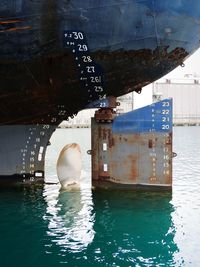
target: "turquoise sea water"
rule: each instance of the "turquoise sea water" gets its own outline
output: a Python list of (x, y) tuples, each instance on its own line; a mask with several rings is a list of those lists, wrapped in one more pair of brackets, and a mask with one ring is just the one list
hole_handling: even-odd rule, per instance
[(54, 168), (56, 151), (65, 144), (72, 140), (81, 143), (84, 163), (83, 184), (80, 191), (72, 192), (63, 192), (59, 190), (59, 185), (46, 185), (40, 188), (36, 187), (0, 187), (0, 267), (65, 266), (138, 266), (189, 266), (200, 267), (200, 250), (199, 246), (200, 234), (200, 127), (180, 127), (174, 129), (174, 151), (179, 155), (174, 160), (174, 180), (172, 193), (154, 193), (119, 191), (92, 191), (90, 187), (89, 174), (89, 157), (85, 152), (90, 148), (89, 137), (89, 130), (59, 130), (52, 139), (52, 145), (49, 149), (47, 157), (48, 177), (52, 182), (55, 178)]

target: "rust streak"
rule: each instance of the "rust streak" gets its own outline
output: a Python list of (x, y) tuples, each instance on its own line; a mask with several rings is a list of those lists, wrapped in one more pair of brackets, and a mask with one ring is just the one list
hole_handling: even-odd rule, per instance
[(148, 143), (149, 148), (153, 148), (153, 142), (150, 138), (149, 141), (149, 145)]
[(131, 163), (129, 176), (128, 176), (131, 181), (135, 181), (135, 183), (138, 176), (138, 157), (136, 156), (129, 155), (128, 157), (130, 161), (130, 163)]
[(22, 27), (13, 27), (5, 30), (1, 30), (0, 32), (11, 32), (25, 30), (30, 30), (31, 28), (31, 26), (26, 26)]
[(102, 133), (100, 125), (98, 128), (98, 135), (99, 139), (102, 138)]
[(8, 20), (0, 21), (0, 25), (11, 24), (16, 23), (20, 23), (24, 21), (19, 19), (17, 20)]

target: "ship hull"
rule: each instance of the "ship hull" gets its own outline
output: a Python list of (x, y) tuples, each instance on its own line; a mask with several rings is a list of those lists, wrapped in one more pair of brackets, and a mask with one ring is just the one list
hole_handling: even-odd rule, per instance
[[(45, 149), (52, 132), (60, 122), (72, 116), (82, 109), (95, 107), (94, 103), (110, 96), (119, 96), (132, 91), (140, 92), (142, 87), (165, 75), (179, 65), (200, 46), (199, 40), (200, 32), (200, 4), (198, 0), (193, 0), (192, 4), (185, 0), (175, 3), (170, 0), (161, 1), (155, 0), (140, 1), (136, 0), (129, 1), (103, 0), (94, 1), (86, 0), (37, 1), (15, 0), (9, 0), (0, 2), (0, 125), (1, 149), (0, 156), (3, 162), (0, 166), (0, 175), (5, 176), (19, 175), (23, 174), (24, 170), (17, 168), (20, 150), (26, 149), (23, 137), (27, 135), (27, 128), (36, 127), (36, 131), (42, 132), (40, 127), (46, 127), (50, 129), (46, 135), (45, 144), (41, 145)], [(30, 173), (29, 159), (24, 161), (25, 172)], [(12, 131), (13, 144), (6, 136), (10, 136), (10, 126), (17, 128)], [(12, 154), (13, 148), (17, 143), (16, 153)], [(29, 149), (32, 152), (32, 145), (28, 145)]]
[(1, 157), (0, 166), (0, 177), (1, 177), (0, 181), (11, 180), (39, 182), (44, 180), (44, 173), (45, 157), (46, 149), (49, 144), (49, 140), (52, 134), (55, 130), (55, 126), (39, 125), (8, 125), (4, 126), (0, 126), (0, 132), (1, 148), (0, 153)]
[[(142, 87), (161, 77), (179, 65), (192, 53), (199, 47), (200, 21), (200, 3), (196, 0), (189, 6), (188, 1), (181, 1), (180, 5), (165, 1), (119, 1), (97, 1), (93, 2), (76, 0), (70, 1), (45, 1), (29, 2), (22, 0), (14, 0), (0, 3), (0, 96), (0, 120), (2, 124), (16, 124), (41, 123), (42, 120), (51, 123), (50, 117), (55, 117), (61, 104), (66, 109), (64, 119), (77, 112), (99, 98), (98, 92), (91, 93), (94, 89), (91, 84), (89, 89), (80, 81), (81, 71), (76, 63), (72, 47), (66, 44), (64, 37), (64, 32), (79, 32), (84, 35), (84, 42), (88, 48), (86, 55), (91, 57), (94, 63), (102, 68), (100, 73), (104, 81), (103, 90), (100, 97), (112, 95), (117, 96), (133, 91), (140, 91)], [(80, 39), (74, 36), (73, 42), (80, 45)]]

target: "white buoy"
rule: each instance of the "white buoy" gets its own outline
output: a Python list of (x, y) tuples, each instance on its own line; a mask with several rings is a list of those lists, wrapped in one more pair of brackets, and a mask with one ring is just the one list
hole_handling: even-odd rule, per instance
[(65, 146), (60, 153), (57, 163), (57, 175), (62, 187), (62, 188), (66, 189), (70, 187), (79, 188), (80, 184), (80, 180), (82, 164), (81, 157), (81, 150), (79, 145), (75, 143), (73, 143)]

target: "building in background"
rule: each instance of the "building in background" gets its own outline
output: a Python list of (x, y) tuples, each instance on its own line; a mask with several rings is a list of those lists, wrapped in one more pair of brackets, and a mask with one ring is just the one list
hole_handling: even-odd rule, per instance
[(153, 103), (162, 99), (172, 97), (173, 99), (173, 103), (174, 125), (200, 125), (200, 78), (192, 76), (188, 74), (185, 78), (180, 80), (176, 79), (168, 79), (162, 80), (162, 79), (158, 81), (153, 84)]
[[(78, 113), (76, 117), (72, 118), (71, 119), (70, 117), (68, 121), (63, 121), (60, 126), (62, 128), (86, 128), (90, 127), (91, 123), (91, 117), (93, 117), (96, 110), (97, 109), (86, 109), (88, 110), (83, 110)], [(117, 101), (120, 102), (120, 107), (119, 105), (116, 109), (117, 114), (120, 114), (128, 112), (132, 110), (133, 110), (134, 104), (134, 100), (133, 93), (129, 93), (129, 94), (117, 98)]]
[(126, 113), (134, 109), (134, 94), (133, 92), (128, 94), (127, 94), (117, 98), (117, 102), (118, 101), (120, 102), (120, 106), (117, 107), (116, 112), (119, 114)]
[(88, 110), (83, 110), (78, 113), (74, 118), (70, 118), (66, 121), (64, 121), (61, 123), (59, 127), (64, 128), (86, 128), (90, 127), (91, 121), (91, 117), (93, 117), (96, 110), (97, 109), (86, 109)]

